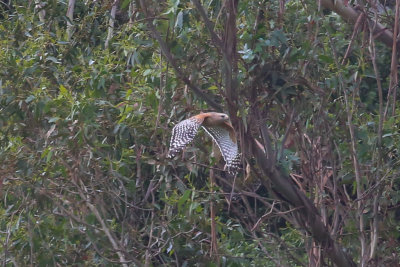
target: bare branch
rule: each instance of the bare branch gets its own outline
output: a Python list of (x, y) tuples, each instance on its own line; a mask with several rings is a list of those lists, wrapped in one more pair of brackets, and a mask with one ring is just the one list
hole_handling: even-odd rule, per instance
[(292, 112), (290, 116), (290, 120), (288, 124), (287, 128), (285, 132), (284, 138), (283, 138), (281, 147), (279, 153), (279, 160), (282, 160), (283, 158), (283, 154), (284, 146), (289, 135), (291, 130), (294, 118), (295, 109), (296, 110), (294, 106)]
[(74, 8), (75, 4), (75, 0), (69, 0), (68, 5), (68, 9), (66, 15), (68, 19), (67, 22), (67, 34), (68, 40), (71, 40), (72, 35), (74, 27), (72, 23), (73, 21)]
[(356, 34), (357, 36), (358, 31), (361, 27), (362, 26), (362, 22), (364, 22), (364, 14), (362, 13), (360, 13), (359, 16), (356, 21), (354, 27), (353, 32), (351, 37), (350, 42), (348, 46), (344, 56), (341, 64), (344, 65), (348, 56), (350, 52), (351, 47), (354, 41)]
[(265, 176), (264, 179), (267, 177), (271, 180), (274, 185), (274, 189), (281, 195), (295, 208), (299, 208), (297, 214), (305, 230), (309, 231), (314, 239), (325, 248), (328, 255), (337, 266), (356, 266), (356, 265), (336, 242), (332, 238), (328, 230), (323, 223), (315, 207), (307, 197), (295, 187), (291, 181), (285, 176), (274, 166), (269, 165), (263, 150), (258, 146), (251, 136), (250, 142), (254, 151), (254, 155), (262, 171)]
[(109, 44), (109, 42), (111, 39), (113, 35), (115, 20), (116, 11), (119, 3), (119, 0), (114, 0), (113, 4), (112, 5), (109, 22), (108, 33), (105, 43), (105, 48), (108, 48)]
[(145, 15), (147, 19), (147, 25), (150, 30), (153, 37), (157, 40), (164, 55), (175, 71), (176, 75), (197, 95), (201, 98), (217, 111), (222, 111), (222, 107), (210, 98), (212, 97), (205, 93), (199, 88), (192, 83), (189, 78), (184, 75), (170, 51), (166, 43), (162, 38), (160, 33), (157, 30), (153, 24), (153, 16), (148, 12), (147, 7), (144, 0), (140, 0), (140, 4)]
[[(383, 110), (383, 90), (380, 78), (379, 70), (376, 61), (376, 56), (375, 41), (374, 36), (370, 33), (369, 48), (370, 54), (376, 79), (379, 101), (379, 120), (377, 138), (378, 155), (377, 166), (377, 176), (379, 176), (382, 162), (382, 145), (383, 125), (386, 115), (386, 111)], [(380, 187), (375, 193), (374, 197), (373, 206), (373, 217), (371, 237), (370, 252), (369, 258), (371, 259), (374, 257), (379, 236), (378, 225), (379, 219), (378, 215), (379, 201), (381, 194)], [(397, 64), (396, 53), (394, 55), (394, 59), (392, 53), (392, 64), (391, 74), (396, 73), (397, 75)], [(396, 50), (396, 43), (394, 40), (393, 45), (393, 52), (395, 53)], [(389, 105), (390, 99), (390, 89), (389, 87), (388, 98), (387, 102)], [(393, 78), (391, 75), (390, 84), (390, 88), (392, 86)], [(396, 6), (398, 9), (398, 4), (399, 0), (396, 0)], [(375, 177), (376, 182), (378, 183), (379, 178)], [(370, 32), (372, 32), (371, 28), (372, 26), (370, 22)], [(397, 26), (395, 26), (395, 31), (397, 31)], [(394, 66), (395, 70), (392, 70)], [(393, 66), (394, 62), (396, 65)]]
[(199, 1), (197, 0), (192, 0), (192, 1), (196, 7), (196, 8), (199, 12), (205, 24), (211, 35), (212, 41), (216, 44), (219, 49), (222, 49), (223, 47), (223, 43), (220, 37), (218, 36), (214, 30), (214, 26), (212, 22), (209, 20), (203, 7)]
[(45, 9), (46, 3), (39, 0), (35, 0), (35, 10), (37, 10), (39, 16), (39, 20), (43, 23), (45, 22), (46, 11)]
[[(357, 149), (357, 142), (354, 129), (353, 118), (353, 109), (352, 109), (355, 105), (354, 101), (355, 97), (353, 97), (353, 101), (351, 104), (350, 102), (344, 81), (344, 79), (339, 71), (338, 73), (340, 85), (343, 92), (345, 103), (345, 107), (347, 118), (347, 123), (350, 136), (350, 144), (354, 170), (355, 174), (356, 184), (356, 188), (357, 198), (361, 197), (363, 193), (362, 188), (362, 178), (358, 156)], [(359, 231), (360, 235), (359, 236), (361, 248), (361, 266), (364, 266), (365, 262), (366, 249), (365, 226), (363, 213), (364, 205), (361, 201), (357, 203), (357, 210)], [(335, 63), (338, 68), (340, 68), (340, 65), (336, 50), (330, 34), (328, 33), (329, 38), (329, 42)], [(359, 85), (359, 82), (356, 86), (356, 89)]]
[[(386, 118), (388, 110), (391, 101), (392, 99), (392, 116), (396, 115), (395, 114), (396, 100), (396, 95), (398, 83), (398, 73), (397, 66), (398, 62), (397, 55), (397, 40), (393, 38), (392, 49), (391, 67), (390, 80), (386, 106), (384, 114), (384, 118)], [(398, 36), (399, 28), (399, 0), (396, 0), (395, 11), (394, 32), (394, 36)]]
[[(340, 15), (343, 19), (352, 24), (356, 24), (357, 20), (359, 17), (359, 12), (350, 6), (344, 4), (342, 0), (320, 0), (321, 5), (325, 8), (330, 9)], [(378, 37), (375, 37), (383, 42), (386, 46), (392, 47), (393, 41), (393, 33), (384, 26), (377, 22), (376, 27), (374, 27), (373, 34)]]

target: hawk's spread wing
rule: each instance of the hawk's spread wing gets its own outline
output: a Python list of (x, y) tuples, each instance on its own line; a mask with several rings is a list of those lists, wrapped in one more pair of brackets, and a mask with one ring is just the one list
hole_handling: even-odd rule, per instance
[(228, 124), (224, 124), (220, 126), (211, 126), (203, 127), (204, 130), (211, 136), (218, 146), (224, 159), (226, 163), (226, 168), (231, 171), (235, 171), (239, 167), (240, 163), (240, 155), (239, 153), (235, 135), (234, 134), (234, 129)]
[(188, 119), (184, 120), (179, 123), (173, 128), (172, 135), (170, 143), (170, 148), (167, 157), (173, 157), (180, 151), (188, 144), (193, 140), (197, 133), (199, 128), (203, 122), (204, 118), (198, 118), (195, 116)]

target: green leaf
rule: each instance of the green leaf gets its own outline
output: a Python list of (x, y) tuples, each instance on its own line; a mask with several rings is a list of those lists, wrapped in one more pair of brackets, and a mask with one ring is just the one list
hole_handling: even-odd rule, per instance
[(47, 154), (46, 159), (46, 163), (49, 163), (51, 159), (53, 154), (53, 150), (50, 150)]
[(53, 117), (49, 119), (48, 122), (51, 123), (57, 122), (60, 118), (58, 117)]
[(182, 208), (184, 204), (189, 198), (191, 194), (191, 190), (186, 190), (182, 197), (179, 199), (178, 204), (179, 210), (181, 210), (182, 212)]
[(25, 100), (26, 103), (30, 103), (32, 101), (36, 98), (34, 95), (29, 95), (31, 96), (28, 96)]
[(48, 56), (46, 59), (47, 61), (51, 61), (57, 64), (58, 64), (62, 63), (56, 58), (52, 56)]
[(124, 0), (121, 5), (121, 9), (123, 10), (127, 8), (131, 2), (133, 0)]
[(177, 16), (176, 19), (175, 28), (180, 29), (178, 30), (182, 29), (183, 25), (183, 13), (184, 12), (180, 11)]
[(148, 76), (149, 75), (154, 71), (151, 69), (147, 69), (143, 72), (143, 76)]
[(323, 62), (330, 64), (334, 63), (334, 61), (332, 57), (325, 55), (319, 55), (318, 58)]

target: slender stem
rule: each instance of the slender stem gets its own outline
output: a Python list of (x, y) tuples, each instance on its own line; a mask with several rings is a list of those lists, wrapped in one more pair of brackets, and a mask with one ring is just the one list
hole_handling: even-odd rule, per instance
[[(383, 127), (383, 123), (385, 119), (390, 100), (390, 88), (389, 89), (387, 104), (385, 111), (383, 109), (383, 91), (378, 68), (376, 61), (376, 55), (375, 42), (374, 37), (372, 33), (371, 24), (370, 26), (370, 40), (369, 47), (371, 59), (376, 79), (378, 92), (379, 102), (379, 112), (378, 137), (377, 146), (378, 150), (378, 154), (375, 178), (375, 183), (377, 184), (380, 178), (381, 173), (382, 157), (382, 143)], [(382, 192), (381, 187), (375, 191), (373, 205), (373, 218), (371, 235), (370, 254), (369, 256), (371, 260), (375, 255), (377, 244), (379, 237), (378, 225), (379, 219), (379, 201)], [(392, 66), (390, 82), (390, 87), (392, 86), (392, 82), (397, 81), (397, 76), (395, 79), (392, 75), (397, 75), (397, 64), (396, 54), (394, 54), (394, 59), (392, 53)], [(393, 49), (396, 50), (396, 43), (394, 40)], [(399, 0), (396, 0), (396, 8), (398, 8), (398, 4)], [(397, 31), (397, 24), (395, 27), (395, 31)], [(397, 16), (399, 12), (396, 10)], [(396, 65), (393, 66), (394, 62)]]
[[(398, 83), (398, 72), (397, 67), (398, 61), (397, 56), (397, 40), (395, 37), (393, 40), (392, 50), (391, 67), (390, 80), (387, 101), (384, 116), (386, 118), (389, 106), (391, 101), (390, 101), (392, 98), (392, 116), (396, 115), (395, 114), (396, 100), (396, 95)], [(397, 37), (399, 29), (399, 4), (400, 0), (396, 0), (395, 11), (395, 19), (394, 26), (393, 35)]]
[(108, 33), (105, 43), (105, 48), (108, 48), (109, 44), (109, 42), (111, 39), (113, 35), (114, 26), (115, 22), (116, 11), (119, 3), (119, 0), (114, 0), (113, 4), (112, 5), (109, 22)]
[(74, 26), (73, 26), (72, 22), (73, 20), (74, 8), (75, 4), (75, 0), (69, 0), (68, 5), (68, 7), (66, 15), (68, 17), (67, 26), (67, 36), (68, 40), (71, 40), (72, 35)]
[[(361, 174), (359, 162), (357, 154), (357, 142), (354, 129), (353, 118), (353, 110), (355, 106), (354, 100), (355, 98), (353, 96), (352, 107), (350, 107), (350, 103), (343, 78), (340, 72), (338, 72), (339, 81), (343, 92), (345, 103), (345, 108), (347, 116), (347, 120), (348, 128), (350, 135), (351, 145), (351, 153), (353, 161), (353, 165), (355, 173), (357, 198), (361, 197), (363, 193), (362, 177)], [(365, 225), (363, 213), (364, 207), (364, 201), (357, 201), (357, 214), (359, 218), (359, 223), (358, 221), (360, 235), (359, 236), (361, 248), (361, 267), (365, 266), (366, 241), (365, 238)], [(334, 44), (332, 38), (328, 33), (329, 41), (335, 62), (338, 69), (340, 69), (340, 65)], [(353, 92), (356, 93), (357, 89)], [(356, 87), (360, 86), (358, 84)]]
[(210, 200), (210, 207), (211, 227), (211, 243), (210, 256), (212, 257), (216, 257), (217, 259), (217, 266), (219, 266), (219, 262), (218, 251), (218, 246), (216, 230), (216, 221), (215, 219), (216, 215), (216, 211), (215, 202), (213, 198), (214, 194), (215, 178), (215, 174), (213, 169), (210, 169), (210, 188), (212, 195), (211, 193)]

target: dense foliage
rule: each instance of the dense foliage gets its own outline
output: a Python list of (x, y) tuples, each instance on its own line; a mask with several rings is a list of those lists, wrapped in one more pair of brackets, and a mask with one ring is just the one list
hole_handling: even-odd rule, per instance
[[(3, 266), (64, 266), (68, 265), (141, 266), (332, 266), (339, 263), (337, 255), (344, 252), (349, 265), (394, 266), (400, 257), (399, 210), (399, 111), (396, 105), (397, 83), (396, 49), (380, 41), (374, 31), (374, 22), (384, 23), (393, 32), (396, 6), (378, 4), (385, 12), (373, 5), (362, 7), (357, 23), (351, 24), (318, 1), (186, 1), (182, 0), (156, 1), (77, 1), (69, 18), (67, 0), (33, 1), (14, 0), (2, 2), (0, 10), (0, 187), (0, 253)], [(224, 111), (230, 115), (240, 143), (243, 167), (236, 178), (223, 170), (223, 161), (209, 138), (201, 133), (187, 149), (174, 159), (166, 158), (171, 129), (175, 123), (203, 111)], [(312, 220), (323, 225), (322, 231)]]

